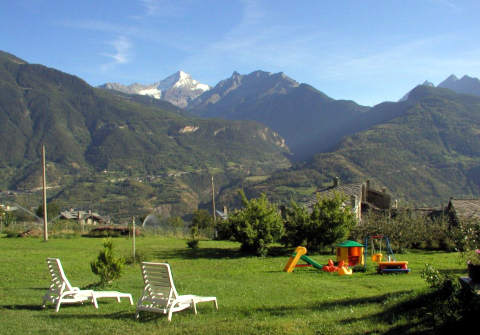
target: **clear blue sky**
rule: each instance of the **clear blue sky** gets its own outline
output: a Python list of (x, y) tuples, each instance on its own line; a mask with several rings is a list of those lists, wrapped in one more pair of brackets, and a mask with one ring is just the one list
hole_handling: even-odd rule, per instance
[(297, 81), (310, 84), (333, 98), (351, 99), (361, 104), (373, 105), (386, 100), (396, 100), (417, 84), (427, 80), (437, 84), (451, 74), (480, 77), (480, 1), (430, 0), (284, 0), (98, 0), (94, 1), (46, 0), (6, 0), (0, 2), (0, 49), (14, 54), (31, 63), (39, 63), (79, 76), (93, 86), (107, 82), (134, 83), (153, 83), (181, 69), (201, 82), (212, 85), (230, 76), (234, 70), (246, 74), (259, 69), (271, 72), (283, 72)]

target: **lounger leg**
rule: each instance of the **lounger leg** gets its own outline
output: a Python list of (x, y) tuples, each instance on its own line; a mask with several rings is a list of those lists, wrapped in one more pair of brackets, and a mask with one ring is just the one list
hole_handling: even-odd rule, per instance
[(130, 297), (128, 297), (130, 301), (130, 304), (133, 305), (133, 300), (131, 295), (128, 296)]
[(96, 298), (94, 294), (92, 297), (92, 302), (95, 308), (98, 309), (98, 303)]
[(61, 302), (61, 298), (58, 298), (58, 300), (56, 306), (56, 312), (58, 312), (60, 308)]
[(168, 321), (170, 322), (172, 318), (173, 308), (172, 306), (169, 310), (168, 315)]
[(46, 305), (47, 299), (44, 297), (43, 296), (41, 308), (44, 308), (42, 309), (46, 308)]
[(216, 299), (215, 298), (214, 303), (215, 308), (218, 312), (218, 304)]
[(120, 296), (117, 296), (117, 302), (121, 303), (119, 302), (121, 302)]
[(193, 309), (194, 310), (194, 314), (197, 315), (197, 308), (196, 303), (193, 299), (192, 301)]

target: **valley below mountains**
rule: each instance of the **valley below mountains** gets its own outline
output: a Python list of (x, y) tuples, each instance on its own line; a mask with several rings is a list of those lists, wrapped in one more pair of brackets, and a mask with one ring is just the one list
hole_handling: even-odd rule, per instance
[(47, 175), (49, 201), (57, 201), (62, 207), (91, 208), (118, 218), (155, 213), (165, 216), (192, 213), (200, 203), (211, 200), (211, 185), (210, 176), (214, 174), (218, 189), (248, 175), (268, 174), (279, 168), (287, 168), (291, 165), (285, 155), (288, 151), (281, 136), (255, 121), (208, 120), (186, 115), (178, 108), (168, 103), (157, 103), (148, 99), (140, 99), (92, 87), (77, 77), (40, 65), (33, 65), (7, 53), (0, 54), (0, 189), (14, 191), (19, 199), (7, 199), (28, 207), (40, 205), (40, 192), (31, 192), (41, 187), (41, 145), (45, 144), (47, 151)]
[(213, 87), (200, 83), (182, 71), (151, 85), (136, 84), (128, 85), (109, 83), (96, 88), (76, 77), (44, 66), (31, 64), (5, 52), (0, 53), (0, 190), (13, 192), (17, 198), (8, 200), (3, 191), (1, 199), (32, 206), (40, 205), (40, 194), (36, 190), (41, 184), (40, 151), (42, 143), (47, 147), (47, 173), (49, 201), (57, 201), (61, 206), (96, 210), (120, 219), (154, 213), (164, 217), (189, 214), (199, 207), (208, 207), (211, 200), (211, 175), (215, 181), (215, 194), (219, 208), (236, 206), (238, 189), (244, 189), (249, 197), (264, 193), (279, 204), (310, 199), (318, 189), (330, 184), (333, 177), (340, 177), (342, 183), (370, 181), (379, 188), (384, 188), (403, 204), (411, 206), (436, 206), (446, 203), (450, 197), (480, 197), (480, 82), (477, 78), (451, 76), (437, 86), (427, 82), (414, 88), (399, 101), (382, 103), (372, 107), (362, 106), (350, 100), (336, 100), (307, 84), (298, 82), (284, 74), (258, 71), (243, 75), (236, 72)]

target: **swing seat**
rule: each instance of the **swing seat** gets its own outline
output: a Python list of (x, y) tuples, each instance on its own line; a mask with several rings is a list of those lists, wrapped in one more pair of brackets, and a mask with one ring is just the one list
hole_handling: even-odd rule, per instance
[(371, 258), (373, 262), (374, 262), (378, 263), (382, 261), (383, 254), (381, 253), (375, 253), (377, 254), (373, 254)]

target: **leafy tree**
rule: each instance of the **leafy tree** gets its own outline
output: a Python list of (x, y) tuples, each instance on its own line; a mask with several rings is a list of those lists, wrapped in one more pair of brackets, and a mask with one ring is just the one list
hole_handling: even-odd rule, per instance
[(336, 194), (332, 197), (318, 198), (311, 211), (299, 206), (294, 202), (284, 212), (284, 216), (286, 233), (282, 241), (285, 245), (306, 245), (308, 250), (319, 250), (325, 247), (333, 244), (345, 238), (348, 234), (351, 228), (355, 225), (356, 221), (355, 217), (349, 207), (344, 205), (345, 199), (340, 194)]
[[(47, 204), (47, 219), (52, 219), (58, 216), (60, 212), (61, 209), (59, 205), (54, 201), (53, 201)], [(35, 213), (38, 217), (43, 218), (44, 214), (43, 204), (42, 204), (36, 209)]]
[(113, 249), (113, 243), (111, 239), (105, 239), (103, 243), (104, 249), (100, 251), (97, 260), (90, 262), (92, 272), (100, 277), (100, 285), (110, 284), (114, 280), (120, 278), (122, 273), (125, 262), (124, 258), (118, 258), (114, 256)]
[(262, 256), (265, 256), (268, 250), (268, 245), (279, 240), (283, 233), (283, 225), (281, 216), (276, 206), (269, 202), (265, 194), (263, 194), (258, 198), (248, 200), (243, 191), (239, 191), (243, 205), (243, 209), (236, 210), (229, 216), (228, 221), (229, 230), (236, 241), (240, 242), (242, 251)]
[(168, 226), (171, 228), (172, 232), (176, 234), (181, 233), (182, 233), (185, 226), (185, 222), (183, 220), (180, 216), (175, 216), (173, 217), (169, 217), (167, 221)]
[(446, 217), (441, 216), (437, 217), (432, 217), (420, 215), (413, 210), (406, 208), (388, 213), (382, 213), (368, 212), (362, 216), (362, 224), (355, 226), (350, 233), (350, 237), (355, 240), (363, 240), (366, 236), (377, 235), (384, 235), (389, 238), (392, 249), (397, 253), (403, 252), (408, 248), (453, 251), (456, 247), (461, 250), (460, 245), (455, 242), (463, 243), (465, 234), (459, 234), (460, 230), (456, 227), (450, 227)]
[(214, 226), (213, 218), (207, 210), (201, 209), (194, 212), (192, 217), (192, 221), (189, 227), (193, 236), (195, 230), (195, 235), (213, 236), (213, 232)]
[(17, 218), (15, 214), (11, 212), (8, 212), (0, 208), (0, 224), (1, 222), (0, 228), (3, 227), (7, 227), (12, 224), (15, 223)]
[(201, 209), (196, 211), (195, 211), (192, 218), (192, 225), (196, 225), (200, 230), (205, 230), (212, 229), (213, 227), (213, 218), (207, 210)]
[(303, 207), (298, 205), (295, 201), (291, 200), (290, 207), (282, 207), (282, 215), (284, 222), (285, 232), (281, 240), (284, 245), (289, 246), (297, 246), (304, 245), (308, 247), (307, 242), (306, 236), (308, 235), (307, 230), (310, 224), (310, 215), (307, 210)]

